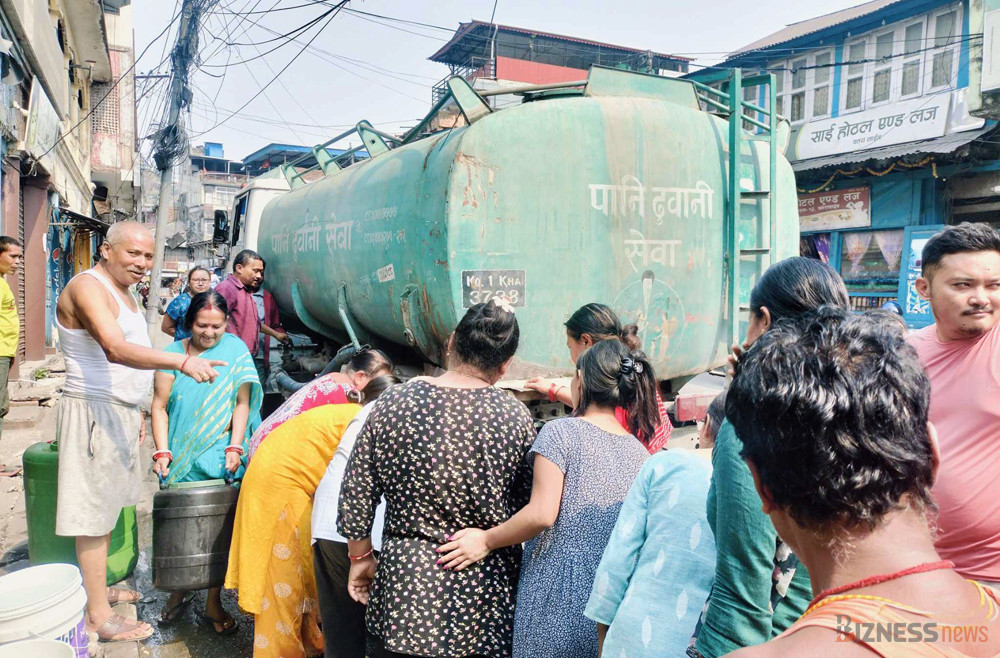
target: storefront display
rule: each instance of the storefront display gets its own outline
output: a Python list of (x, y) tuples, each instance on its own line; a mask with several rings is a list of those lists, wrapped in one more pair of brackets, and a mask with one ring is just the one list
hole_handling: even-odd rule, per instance
[(831, 233), (819, 233), (817, 234), (802, 235), (800, 239), (800, 255), (819, 260), (830, 265)]
[(846, 232), (842, 234), (843, 242), (840, 266), (840, 271), (850, 292), (895, 292), (898, 288), (901, 257), (904, 233), (903, 229), (890, 229), (892, 230)]

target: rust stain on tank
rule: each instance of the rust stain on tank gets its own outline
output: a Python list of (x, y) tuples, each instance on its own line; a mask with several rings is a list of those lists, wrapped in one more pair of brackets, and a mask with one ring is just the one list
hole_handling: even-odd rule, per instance
[(438, 315), (432, 307), (426, 284), (422, 285), (420, 291), (422, 308), (424, 308), (427, 331), (438, 347), (442, 349), (451, 333), (451, 328), (446, 328), (440, 323)]
[(431, 156), (435, 154), (438, 146), (437, 142), (438, 142), (445, 136), (443, 135), (440, 136), (427, 138), (435, 140), (435, 142), (432, 147), (428, 149), (424, 157), (422, 167), (425, 172), (428, 166), (429, 161)]
[[(459, 152), (455, 158), (455, 163), (463, 168), (466, 173), (466, 180), (462, 193), (462, 205), (477, 208), (492, 196), (494, 207), (498, 207), (498, 195), (495, 186), (495, 181), (498, 168), (470, 155)], [(484, 186), (483, 175), (485, 171), (486, 179)]]

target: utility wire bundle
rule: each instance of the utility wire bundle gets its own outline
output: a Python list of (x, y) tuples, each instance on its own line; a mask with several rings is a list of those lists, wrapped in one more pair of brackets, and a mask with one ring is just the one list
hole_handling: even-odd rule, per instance
[[(217, 0), (184, 0), (183, 12), (187, 14), (186, 19), (181, 21), (185, 29), (185, 34), (179, 34), (170, 56), (172, 71), (171, 83), (172, 91), (179, 100), (178, 110), (189, 107), (193, 99), (189, 75), (192, 67), (199, 64), (198, 36), (200, 20), (203, 14), (216, 4)], [(165, 110), (165, 117), (159, 128), (153, 135), (153, 160), (158, 171), (166, 170), (181, 158), (187, 156), (188, 144), (185, 132), (180, 124), (180, 113)]]

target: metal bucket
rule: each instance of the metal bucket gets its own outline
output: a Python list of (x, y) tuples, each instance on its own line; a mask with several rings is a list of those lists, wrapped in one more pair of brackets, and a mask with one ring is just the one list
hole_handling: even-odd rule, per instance
[(221, 587), (224, 583), (227, 568), (239, 490), (221, 480), (173, 484), (154, 495), (152, 516), (153, 522), (153, 584), (158, 589), (166, 591), (187, 591)]

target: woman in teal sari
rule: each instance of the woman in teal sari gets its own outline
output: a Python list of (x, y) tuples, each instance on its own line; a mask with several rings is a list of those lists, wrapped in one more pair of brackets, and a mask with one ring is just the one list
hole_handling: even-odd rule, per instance
[[(154, 380), (154, 396), (151, 410), (153, 437), (156, 447), (153, 470), (168, 484), (218, 479), (241, 479), (245, 468), (243, 457), (248, 439), (261, 421), (259, 413), (262, 400), (262, 391), (251, 355), (242, 340), (226, 331), (228, 311), (225, 299), (214, 290), (195, 295), (184, 318), (184, 327), (191, 337), (170, 344), (165, 350), (223, 362), (228, 365), (215, 367), (220, 375), (212, 383), (199, 383), (179, 371), (157, 371)], [(227, 635), (237, 631), (237, 622), (222, 608), (220, 587), (208, 590), (204, 617), (212, 623), (216, 633)], [(193, 597), (192, 593), (175, 592), (168, 599), (160, 624), (174, 622)]]

